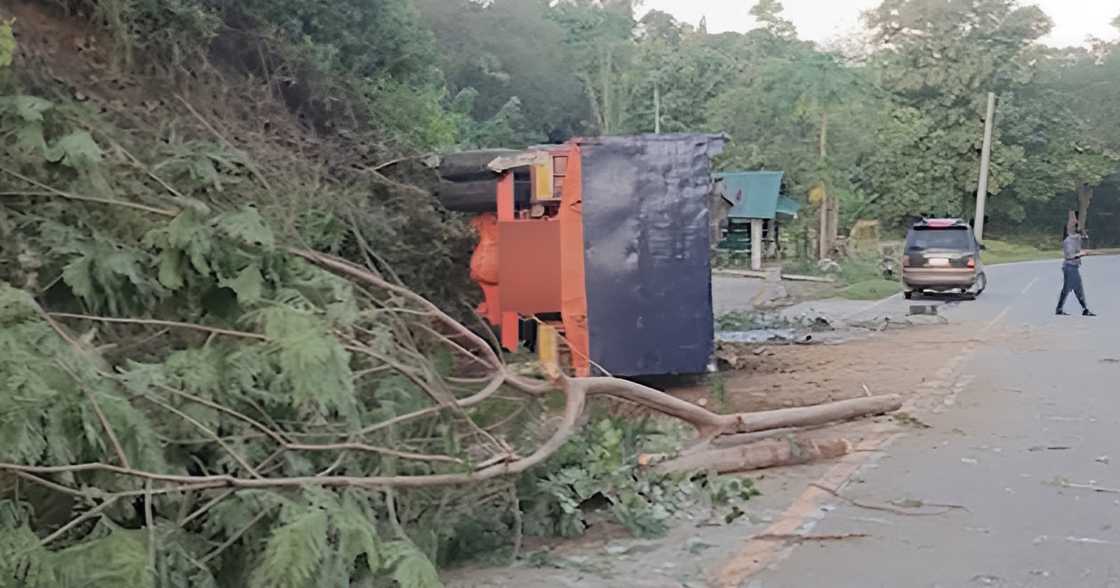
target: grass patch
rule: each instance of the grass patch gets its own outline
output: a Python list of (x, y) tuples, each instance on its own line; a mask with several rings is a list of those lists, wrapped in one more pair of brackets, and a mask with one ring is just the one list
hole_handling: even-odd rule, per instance
[(824, 275), (836, 278), (835, 287), (827, 290), (827, 295), (853, 300), (875, 300), (891, 296), (901, 291), (901, 284), (895, 280), (887, 280), (882, 277), (882, 258), (877, 256), (857, 256), (838, 261), (838, 269), (832, 272), (821, 272), (817, 266), (817, 262), (810, 260), (793, 260), (783, 263), (783, 274)]
[(823, 277), (827, 274), (819, 270), (816, 260), (798, 258), (796, 259), (787, 259), (782, 261), (782, 274), (790, 274)]
[(985, 264), (990, 265), (1028, 261), (1060, 259), (1062, 254), (1060, 250), (1041, 249), (1031, 245), (989, 239), (985, 241), (985, 249), (982, 253), (981, 258)]
[(882, 280), (881, 257), (850, 257), (840, 262), (840, 269), (838, 273), (839, 281), (850, 286), (866, 282), (878, 280)]
[(874, 278), (853, 283), (837, 292), (841, 297), (851, 300), (877, 300), (891, 296), (901, 291), (901, 284), (897, 281), (878, 278)]

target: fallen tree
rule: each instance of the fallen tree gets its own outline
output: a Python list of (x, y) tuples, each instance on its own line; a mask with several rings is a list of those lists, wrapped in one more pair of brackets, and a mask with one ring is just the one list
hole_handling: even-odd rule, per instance
[[(446, 381), (392, 361), (379, 352), (372, 341), (365, 340), (356, 332), (335, 334), (344, 350), (385, 364), (376, 367), (395, 370), (425, 391), (434, 405), (379, 423), (367, 424), (358, 431), (345, 434), (351, 441), (326, 445), (296, 444), (287, 440), (287, 431), (272, 428), (223, 404), (176, 390), (182, 397), (237, 419), (260, 432), (281, 451), (366, 451), (408, 459), (461, 465), (465, 462), (452, 456), (412, 453), (367, 445), (354, 440), (396, 424), (446, 413), (461, 415), (475, 430), (480, 428), (464, 410), (487, 401), (505, 387), (533, 397), (556, 392), (564, 395), (563, 417), (554, 434), (529, 455), (522, 457), (496, 438), (479, 467), (461, 473), (424, 475), (267, 477), (259, 475), (245, 459), (237, 459), (249, 476), (181, 476), (130, 468), (122, 450), (118, 452), (120, 466), (102, 462), (49, 466), (33, 466), (0, 462), (0, 469), (27, 475), (98, 471), (169, 484), (160, 491), (169, 492), (178, 484), (193, 490), (223, 488), (241, 489), (314, 486), (424, 487), (470, 483), (523, 472), (547, 460), (577, 431), (589, 399), (600, 396), (630, 402), (660, 414), (687, 422), (697, 430), (696, 444), (706, 444), (720, 436), (817, 425), (897, 410), (902, 403), (893, 395), (854, 399), (814, 406), (753, 413), (718, 414), (658, 390), (631, 381), (608, 377), (571, 378), (555, 373), (551, 381), (527, 379), (511, 373), (493, 347), (481, 337), (419, 295), (368, 270), (340, 258), (306, 250), (290, 249), (289, 253), (362, 284), (400, 296), (404, 304), (393, 312), (411, 311), (450, 331), (450, 335), (440, 335), (432, 325), (423, 327), (474, 362), (487, 369), (486, 384), (479, 392), (462, 398), (450, 394)], [(220, 329), (198, 324), (139, 319), (123, 319), (71, 314), (52, 314), (36, 309), (62, 339), (70, 343), (75, 353), (87, 355), (75, 335), (65, 331), (55, 319), (110, 323), (128, 323), (196, 331), (275, 344), (276, 340), (264, 334)], [(781, 442), (761, 442), (754, 447), (711, 450), (723, 471), (735, 471), (735, 454), (740, 456), (742, 470), (761, 467), (751, 452), (771, 452), (775, 446), (790, 446)], [(659, 468), (664, 472), (705, 469), (705, 454), (695, 452)], [(842, 455), (832, 444), (822, 445), (809, 441), (805, 447), (818, 458)], [(771, 465), (784, 465), (788, 458), (776, 457)], [(115, 438), (110, 424), (104, 423), (106, 435)], [(115, 379), (111, 373), (99, 372), (104, 378)]]
[[(417, 270), (409, 276), (434, 276), (451, 259), (400, 242), (402, 227), (416, 231), (414, 216), (387, 220), (403, 206), (432, 207), (427, 193), (368, 170), (345, 180), (316, 178), (314, 166), (257, 145), (272, 158), (254, 162), (184, 97), (174, 141), (151, 141), (112, 127), (91, 124), (76, 108), (30, 96), (0, 97), (0, 122), (44, 144), (45, 151), (4, 143), (0, 183), (0, 416), (0, 582), (31, 586), (80, 586), (90, 572), (127, 586), (302, 586), (391, 578), (407, 588), (437, 585), (433, 561), (447, 561), (455, 548), (471, 555), (532, 525), (547, 532), (579, 533), (581, 502), (602, 494), (633, 529), (657, 529), (663, 522), (647, 516), (662, 497), (642, 481), (624, 443), (641, 443), (640, 431), (607, 427), (592, 407), (605, 398), (689, 424), (696, 436), (674, 450), (701, 453), (723, 438), (760, 431), (817, 425), (898, 408), (891, 396), (765, 413), (721, 415), (634, 382), (610, 378), (570, 378), (558, 373), (526, 377), (507, 364), (484, 329), (467, 327), (469, 312), (418, 294), (393, 269)], [(587, 454), (565, 456), (564, 467), (549, 465), (579, 445)], [(437, 282), (426, 289), (451, 300)]]
[[(324, 546), (295, 572), (283, 559), (293, 529), (313, 524), (309, 542), (345, 531), (353, 519), (371, 522), (350, 530), (377, 546), (375, 528), (383, 515), (390, 527), (402, 527), (397, 491), (514, 482), (513, 477), (543, 465), (578, 433), (593, 398), (610, 398), (688, 423), (697, 433), (688, 453), (657, 468), (660, 473), (700, 470), (739, 471), (842, 455), (844, 443), (811, 443), (801, 447), (769, 440), (739, 448), (705, 448), (721, 437), (826, 423), (898, 409), (896, 396), (876, 397), (760, 413), (719, 414), (641, 384), (609, 377), (573, 378), (556, 373), (542, 380), (515, 374), (488, 340), (378, 269), (371, 250), (367, 266), (308, 249), (281, 247), (252, 210), (222, 213), (204, 222), (192, 210), (160, 211), (144, 209), (138, 214), (167, 218), (147, 232), (156, 257), (189, 256), (195, 232), (216, 227), (209, 249), (239, 251), (237, 258), (251, 260), (226, 283), (245, 313), (239, 320), (171, 320), (144, 316), (113, 316), (55, 311), (22, 290), (0, 287), (0, 344), (8, 397), (16, 400), (4, 427), (29, 440), (6, 451), (0, 469), (11, 495), (31, 496), (18, 483), (40, 486), (47, 494), (32, 509), (57, 508), (57, 496), (69, 499), (55, 524), (39, 521), (40, 534), (24, 526), (11, 570), (56, 568), (70, 550), (50, 551), (55, 541), (89, 549), (90, 533), (104, 519), (136, 526), (151, 537), (133, 545), (151, 550), (160, 525), (213, 535), (211, 546), (193, 554), (179, 546), (182, 564), (211, 580), (241, 560), (221, 557), (235, 544), (254, 552), (245, 533), (263, 520), (272, 520), (261, 567), (252, 575), (266, 585), (292, 572), (309, 582), (323, 562)], [(256, 513), (240, 528), (212, 531), (196, 525), (227, 504)], [(399, 555), (379, 561), (384, 570), (415, 569), (420, 553), (406, 537), (379, 545)], [(200, 273), (210, 262), (172, 267), (184, 274), (174, 279), (157, 263), (163, 282), (185, 284), (224, 280)], [(285, 290), (262, 276), (303, 284), (295, 303), (278, 306), (265, 301)], [(95, 541), (92, 553), (108, 553), (133, 536), (117, 532)], [(70, 444), (51, 433), (74, 422), (86, 435)], [(346, 489), (374, 491), (385, 514), (378, 514), (369, 495), (354, 503)], [(559, 418), (550, 423), (547, 397), (563, 396)], [(103, 294), (94, 289), (89, 295), (93, 308)], [(103, 329), (114, 341), (97, 345)], [(299, 500), (285, 498), (284, 491), (298, 491)], [(61, 199), (72, 193), (49, 187)], [(135, 351), (146, 342), (157, 351)], [(509, 407), (530, 402), (529, 411)], [(436, 366), (441, 353), (452, 360)], [(314, 489), (344, 491), (323, 495)]]

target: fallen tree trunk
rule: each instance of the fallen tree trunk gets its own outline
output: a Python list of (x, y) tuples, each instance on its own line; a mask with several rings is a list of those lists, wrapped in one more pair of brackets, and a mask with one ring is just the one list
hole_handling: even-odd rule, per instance
[(468, 151), (441, 155), (437, 171), (442, 179), (456, 182), (492, 179), (496, 179), (498, 175), (488, 165), (498, 157), (509, 156), (519, 152), (512, 150), (499, 149), (497, 150), (488, 150)]
[(459, 212), (491, 212), (496, 210), (498, 180), (496, 178), (470, 181), (453, 181), (441, 180), (435, 195), (439, 201), (446, 209)]
[(806, 436), (792, 436), (786, 439), (765, 440), (743, 446), (708, 450), (680, 456), (654, 465), (652, 470), (661, 474), (683, 473), (699, 471), (714, 471), (721, 474), (748, 471), (773, 467), (804, 464), (809, 462), (840, 457), (850, 452), (853, 444), (844, 438), (823, 439)]
[(775, 429), (808, 427), (865, 416), (892, 412), (901, 408), (901, 399), (896, 395), (888, 395), (860, 398), (807, 407), (783, 409), (756, 413), (718, 414), (684, 400), (654, 389), (632, 382), (615, 378), (579, 378), (566, 380), (567, 385), (581, 388), (590, 396), (609, 396), (644, 406), (665, 415), (686, 421), (696, 428), (701, 439), (711, 439), (724, 434), (757, 432)]
[[(482, 179), (467, 181), (453, 181), (441, 180), (433, 194), (443, 207), (451, 211), (472, 213), (495, 212), (497, 208), (497, 196), (499, 183), (497, 179)], [(515, 202), (522, 207), (528, 207), (531, 197), (531, 188), (529, 178), (515, 175), (514, 190)]]
[(896, 395), (882, 395), (835, 402), (814, 406), (784, 409), (739, 415), (730, 415), (739, 419), (738, 433), (746, 433), (786, 428), (815, 426), (862, 417), (888, 413), (899, 410), (902, 405), (900, 397)]

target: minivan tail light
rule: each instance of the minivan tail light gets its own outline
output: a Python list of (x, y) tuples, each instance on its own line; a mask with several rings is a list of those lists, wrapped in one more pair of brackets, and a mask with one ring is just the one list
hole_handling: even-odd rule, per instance
[(901, 259), (901, 265), (904, 267), (909, 267), (911, 264), (911, 260), (909, 255), (903, 255)]
[(967, 267), (971, 269), (973, 269), (976, 267), (976, 263), (975, 258), (971, 257), (969, 257), (967, 261)]

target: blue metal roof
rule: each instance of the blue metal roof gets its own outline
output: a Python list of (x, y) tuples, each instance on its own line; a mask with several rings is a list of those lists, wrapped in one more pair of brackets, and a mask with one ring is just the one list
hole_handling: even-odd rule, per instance
[(781, 183), (785, 172), (767, 171), (754, 171), (752, 172), (732, 172), (716, 174), (718, 178), (724, 180), (725, 198), (733, 205), (728, 216), (732, 218), (751, 218), (773, 220), (778, 213), (793, 216), (800, 210), (800, 204), (789, 198), (780, 195)]

